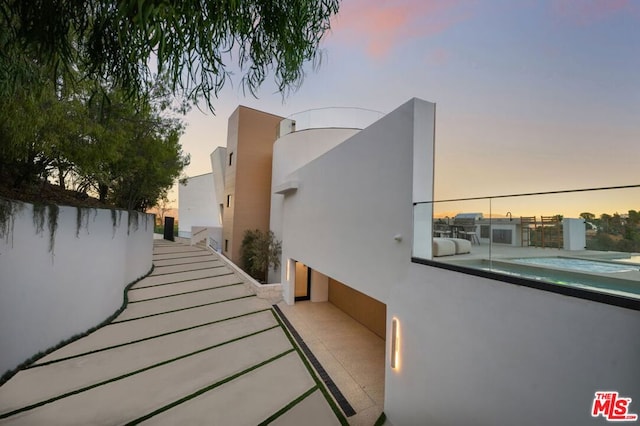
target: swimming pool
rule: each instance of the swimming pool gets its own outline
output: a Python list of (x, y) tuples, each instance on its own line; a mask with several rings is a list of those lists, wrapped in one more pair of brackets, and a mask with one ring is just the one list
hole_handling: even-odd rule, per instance
[(596, 260), (560, 257), (534, 257), (530, 258), (523, 258), (511, 259), (511, 261), (522, 264), (535, 265), (552, 268), (559, 268), (584, 272), (601, 273), (613, 273), (637, 271), (640, 270), (640, 265), (626, 264), (618, 264)]
[(521, 277), (532, 280), (546, 282), (562, 286), (568, 286), (626, 297), (640, 299), (640, 264), (618, 263), (611, 261), (563, 257), (535, 257), (531, 258), (495, 259), (469, 259), (450, 262), (461, 266), (478, 269), (505, 275)]

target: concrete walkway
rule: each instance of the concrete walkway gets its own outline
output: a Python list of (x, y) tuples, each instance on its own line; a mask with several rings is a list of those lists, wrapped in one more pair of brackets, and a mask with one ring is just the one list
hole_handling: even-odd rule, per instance
[(203, 249), (160, 240), (154, 243), (154, 269), (152, 274), (137, 283), (128, 291), (128, 306), (112, 323), (42, 358), (17, 374), (0, 388), (0, 424), (41, 425), (201, 424), (224, 425), (333, 425), (346, 424), (345, 418), (284, 328), (280, 319), (269, 303), (252, 294), (251, 287), (227, 265), (222, 257)]

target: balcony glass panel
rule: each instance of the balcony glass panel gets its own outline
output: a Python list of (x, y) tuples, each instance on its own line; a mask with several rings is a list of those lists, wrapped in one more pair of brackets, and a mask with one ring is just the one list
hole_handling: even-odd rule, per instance
[(281, 121), (278, 127), (278, 137), (297, 131), (322, 128), (343, 128), (364, 129), (383, 116), (385, 113), (367, 109), (351, 107), (329, 107), (325, 108), (313, 109), (293, 114)]
[(414, 248), (413, 257), (453, 265), (460, 268), (478, 269), (495, 273), (627, 298), (640, 299), (640, 184), (618, 188), (563, 191), (551, 193), (529, 194), (419, 203), (414, 206)]

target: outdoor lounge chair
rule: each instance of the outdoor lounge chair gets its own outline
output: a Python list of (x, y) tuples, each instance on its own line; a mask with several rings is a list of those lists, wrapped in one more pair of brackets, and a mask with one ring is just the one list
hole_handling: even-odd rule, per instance
[(471, 244), (480, 244), (476, 226), (475, 219), (460, 218), (454, 220), (454, 225), (457, 229), (457, 237), (462, 238), (469, 240)]

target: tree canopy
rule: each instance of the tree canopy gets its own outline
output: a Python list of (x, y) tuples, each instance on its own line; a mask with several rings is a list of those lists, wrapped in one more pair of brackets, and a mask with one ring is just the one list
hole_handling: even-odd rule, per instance
[(80, 80), (96, 81), (102, 86), (122, 88), (127, 95), (134, 96), (145, 92), (153, 74), (166, 75), (172, 92), (192, 101), (204, 98), (212, 109), (212, 96), (216, 97), (230, 75), (228, 63), (237, 62), (243, 72), (242, 85), (253, 93), (272, 71), (280, 92), (295, 87), (303, 80), (303, 63), (318, 60), (320, 39), (330, 28), (330, 17), (338, 12), (339, 0), (185, 0), (172, 2), (163, 0), (0, 0), (0, 95), (6, 94), (31, 81), (39, 71), (33, 67), (34, 63), (55, 82), (62, 74), (79, 75)]
[(212, 110), (212, 102), (231, 74), (230, 64), (237, 63), (241, 70), (243, 87), (254, 93), (271, 72), (281, 92), (297, 87), (304, 75), (304, 63), (318, 59), (320, 39), (330, 29), (330, 17), (337, 12), (339, 0), (116, 0), (0, 0), (0, 129), (0, 189), (10, 196), (40, 187), (40, 193), (54, 181), (63, 190), (70, 189), (80, 196), (94, 195), (105, 203), (129, 209), (145, 209), (153, 206), (190, 161), (178, 142), (184, 126), (170, 111), (174, 95), (184, 101), (177, 109), (184, 113), (189, 103), (205, 99)]
[(0, 103), (0, 185), (14, 197), (29, 201), (33, 198), (39, 199), (49, 182), (54, 182), (63, 190), (71, 190), (79, 200), (93, 195), (104, 204), (132, 210), (144, 210), (152, 206), (175, 181), (189, 162), (189, 156), (182, 153), (179, 139), (184, 129), (180, 120), (167, 113), (168, 93), (159, 80), (144, 101), (130, 102), (124, 94), (117, 90), (108, 91), (106, 98), (94, 99), (92, 84), (75, 86), (72, 92), (66, 93), (63, 85), (34, 93), (19, 92)]

